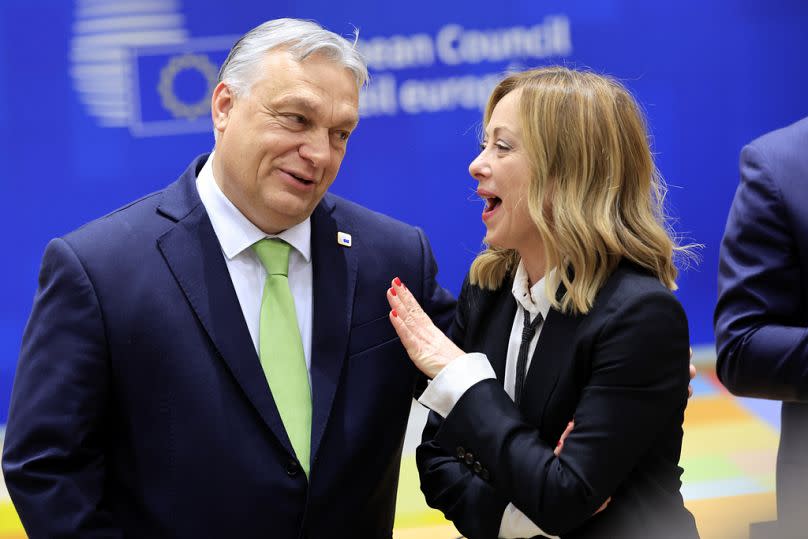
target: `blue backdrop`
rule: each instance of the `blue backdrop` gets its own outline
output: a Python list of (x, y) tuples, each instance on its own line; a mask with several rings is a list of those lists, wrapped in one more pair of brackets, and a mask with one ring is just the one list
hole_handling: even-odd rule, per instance
[(230, 0), (227, 4), (205, 0), (0, 0), (0, 150), (1, 187), (0, 228), (7, 232), (0, 274), (0, 422), (4, 422), (23, 328), (30, 310), (41, 255), (48, 240), (174, 180), (194, 156), (213, 147), (206, 102), (215, 72), (235, 37), (268, 18), (287, 16), (313, 19), (344, 35), (359, 27), (362, 47), (371, 63), (373, 80), (362, 102), (363, 117), (332, 191), (426, 229), (439, 262), (441, 282), (456, 293), (483, 234), (481, 207), (466, 167), (476, 153), (482, 103), (497, 78), (508, 69), (555, 63), (589, 68), (616, 76), (633, 91), (647, 111), (659, 167), (670, 186), (668, 202), (678, 233), (704, 245), (700, 264), (681, 275), (679, 296), (689, 315), (693, 344), (712, 344), (711, 314), (714, 302), (718, 247), (737, 178), (737, 157), (744, 142), (808, 114), (806, 54), (808, 50), (808, 3), (801, 0), (761, 1), (726, 0), (665, 2), (663, 6), (641, 0), (453, 2), (281, 1)]

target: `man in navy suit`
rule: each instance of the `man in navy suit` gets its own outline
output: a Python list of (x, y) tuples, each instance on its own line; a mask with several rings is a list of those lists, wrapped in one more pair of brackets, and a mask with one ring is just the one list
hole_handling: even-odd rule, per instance
[(765, 135), (745, 147), (740, 155), (741, 182), (736, 192), (721, 247), (718, 283), (719, 297), (715, 313), (718, 377), (733, 394), (782, 401), (780, 442), (777, 461), (777, 522), (752, 525), (752, 537), (805, 537), (808, 526), (808, 347), (808, 185), (808, 122), (808, 117), (792, 125)]
[[(391, 537), (400, 458), (410, 403), (419, 379), (389, 323), (384, 293), (392, 276), (400, 275), (439, 325), (446, 327), (454, 309), (454, 298), (435, 283), (436, 265), (423, 232), (327, 193), (345, 154), (347, 141), (358, 120), (358, 93), (367, 76), (366, 65), (349, 42), (311, 22), (284, 19), (265, 23), (249, 32), (235, 45), (223, 67), (211, 103), (216, 142), (214, 154), (197, 157), (176, 182), (50, 243), (44, 255), (34, 306), (24, 337), (13, 391), (3, 457), (5, 481), (29, 537), (221, 537), (256, 538)], [(289, 374), (263, 361), (283, 346), (265, 339), (264, 313), (271, 273), (257, 249), (269, 237), (289, 255), (280, 273), (295, 320), (281, 339), (294, 335), (305, 398), (291, 413), (306, 417), (306, 448), (294, 441), (278, 394), (290, 388), (274, 385), (270, 377)]]

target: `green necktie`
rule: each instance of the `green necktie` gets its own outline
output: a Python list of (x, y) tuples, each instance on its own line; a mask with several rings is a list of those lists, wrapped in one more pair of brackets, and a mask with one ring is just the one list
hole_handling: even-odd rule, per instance
[(294, 302), (287, 277), (290, 245), (279, 239), (262, 239), (251, 246), (267, 271), (260, 312), (259, 349), (260, 362), (291, 443), (305, 474), (309, 475), (312, 401), (307, 370)]

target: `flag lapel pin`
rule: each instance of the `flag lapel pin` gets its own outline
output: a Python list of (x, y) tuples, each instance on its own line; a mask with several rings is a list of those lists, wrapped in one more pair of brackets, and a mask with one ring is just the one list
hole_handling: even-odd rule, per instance
[(345, 247), (351, 247), (352, 243), (352, 237), (350, 234), (343, 232), (337, 232), (337, 243)]

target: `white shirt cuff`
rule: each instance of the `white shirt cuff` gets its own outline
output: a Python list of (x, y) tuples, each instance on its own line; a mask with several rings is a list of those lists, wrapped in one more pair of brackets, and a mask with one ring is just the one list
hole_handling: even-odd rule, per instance
[(559, 539), (558, 536), (550, 536), (544, 532), (537, 526), (523, 513), (511, 503), (506, 508), (503, 514), (500, 528), (498, 536), (501, 539), (513, 539), (533, 537), (540, 534), (553, 539)]
[(438, 413), (441, 417), (446, 418), (460, 398), (470, 387), (483, 380), (497, 378), (486, 356), (481, 353), (470, 353), (460, 357), (447, 364), (429, 384), (418, 400), (423, 405)]

